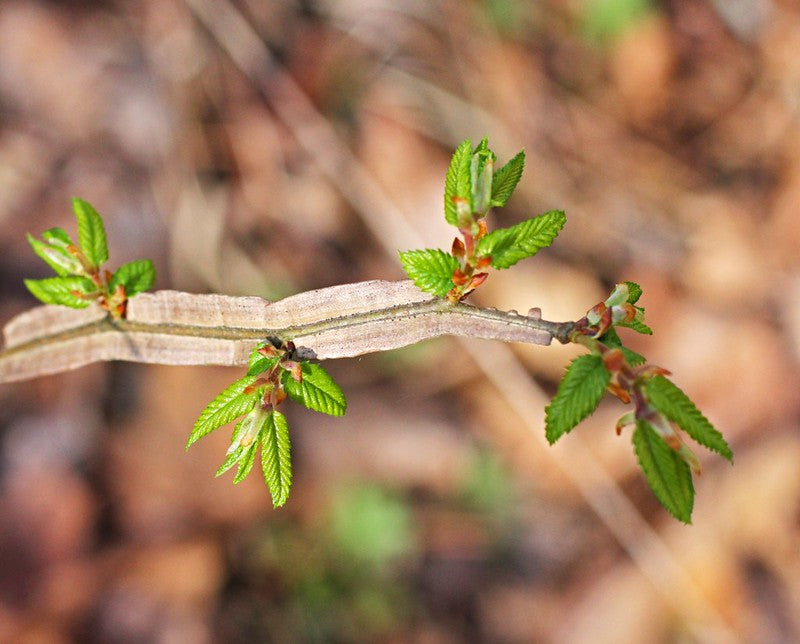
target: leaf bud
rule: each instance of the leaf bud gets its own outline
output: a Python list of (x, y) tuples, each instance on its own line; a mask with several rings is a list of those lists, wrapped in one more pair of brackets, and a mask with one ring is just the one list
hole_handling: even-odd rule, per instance
[(461, 259), (465, 257), (465, 247), (463, 242), (457, 236), (453, 241), (451, 249), (451, 255), (457, 259)]
[(605, 305), (610, 308), (621, 305), (628, 302), (629, 296), (629, 288), (627, 283), (621, 283), (616, 285), (610, 296), (605, 301)]

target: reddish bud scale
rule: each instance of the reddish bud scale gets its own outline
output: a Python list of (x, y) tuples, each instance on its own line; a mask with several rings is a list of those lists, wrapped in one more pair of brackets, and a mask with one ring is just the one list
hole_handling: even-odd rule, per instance
[(73, 244), (69, 244), (66, 248), (67, 252), (74, 257), (80, 260), (83, 265), (85, 259), (82, 253), (78, 247)]
[(484, 273), (479, 273), (474, 276), (471, 281), (468, 288), (470, 291), (473, 290), (479, 286), (487, 279), (488, 273), (482, 272)]
[(621, 371), (626, 363), (624, 353), (619, 349), (614, 348), (607, 351), (603, 354), (602, 358), (605, 368), (612, 373)]
[(625, 321), (626, 323), (631, 322), (635, 319), (637, 311), (634, 306), (629, 303), (625, 303), (622, 307), (626, 312)]
[(287, 361), (283, 366), (289, 370), (293, 379), (294, 380), (299, 383), (302, 381), (302, 369), (300, 363)]
[(606, 306), (604, 302), (600, 302), (592, 307), (590, 310), (591, 313), (595, 314), (597, 318), (601, 318), (606, 311), (608, 307)]
[(466, 274), (460, 269), (456, 269), (452, 277), (452, 281), (454, 285), (459, 286), (463, 286), (467, 284), (470, 280), (470, 276)]
[(460, 260), (464, 258), (466, 251), (464, 243), (460, 239), (456, 237), (453, 242), (451, 249), (451, 253), (453, 257)]
[(278, 349), (270, 344), (266, 344), (258, 349), (258, 353), (268, 358), (272, 358), (282, 354), (283, 352)]
[(472, 260), (474, 255), (474, 242), (475, 240), (471, 232), (472, 231), (461, 231), (464, 237), (465, 251), (468, 262)]
[(243, 394), (248, 395), (252, 394), (256, 390), (268, 382), (263, 378), (259, 378), (250, 385), (243, 390)]
[(608, 391), (622, 402), (625, 404), (631, 403), (631, 397), (627, 390), (622, 387), (616, 382), (610, 382), (608, 386)]
[(671, 375), (670, 371), (661, 367), (654, 365), (648, 365), (641, 366), (637, 371), (637, 376), (643, 379), (650, 379), (656, 376), (661, 375)]
[(482, 270), (489, 267), (491, 264), (492, 258), (488, 255), (479, 258), (475, 264), (475, 268), (478, 270)]
[(286, 399), (287, 395), (283, 388), (279, 386), (273, 388), (270, 394), (270, 404), (273, 409), (279, 405)]

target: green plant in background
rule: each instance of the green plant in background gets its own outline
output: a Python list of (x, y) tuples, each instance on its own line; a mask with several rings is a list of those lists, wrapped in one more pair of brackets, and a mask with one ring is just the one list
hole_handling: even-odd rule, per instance
[(586, 0), (583, 5), (582, 14), (582, 30), (587, 39), (594, 42), (603, 44), (612, 43), (639, 21), (653, 14), (655, 10), (653, 0)]
[[(252, 606), (253, 620), (247, 627), (248, 637), (258, 641), (350, 642), (363, 641), (387, 641), (408, 620), (413, 619), (414, 603), (413, 571), (419, 566), (421, 537), (411, 504), (405, 496), (370, 482), (354, 480), (333, 488), (318, 511), (302, 520), (291, 514), (271, 518), (247, 539), (239, 554), (248, 591), (232, 601), (252, 602), (265, 589), (264, 578), (275, 580), (267, 586), (272, 596), (261, 605)], [(280, 623), (280, 635), (258, 632), (258, 624), (269, 620), (270, 609)]]
[(73, 201), (73, 210), (77, 219), (79, 244), (75, 244), (61, 227), (52, 228), (44, 232), (40, 241), (28, 233), (28, 240), (35, 253), (56, 272), (57, 277), (35, 280), (26, 278), (25, 285), (33, 295), (46, 304), (56, 304), (76, 308), (85, 308), (94, 300), (116, 319), (124, 317), (127, 299), (151, 288), (155, 280), (155, 269), (151, 260), (136, 260), (123, 265), (112, 273), (101, 267), (109, 259), (104, 225), (101, 217), (89, 203), (76, 197)]
[[(545, 434), (551, 445), (595, 411), (606, 391), (634, 408), (617, 421), (616, 433), (633, 424), (632, 444), (648, 484), (662, 505), (680, 521), (690, 522), (694, 498), (692, 473), (700, 473), (699, 462), (687, 445), (683, 435), (731, 460), (733, 455), (724, 438), (676, 385), (665, 377), (669, 372), (624, 346), (617, 328), (627, 328), (642, 334), (653, 334), (644, 321), (644, 310), (638, 303), (643, 291), (635, 282), (618, 283), (607, 299), (595, 305), (578, 322), (558, 324), (566, 333), (559, 340), (580, 344), (590, 352), (570, 363), (551, 403), (546, 408)], [(454, 152), (445, 180), (444, 217), (458, 232), (448, 252), (438, 249), (400, 251), (400, 260), (407, 274), (420, 289), (454, 305), (464, 300), (487, 279), (489, 268), (503, 270), (551, 245), (566, 223), (565, 212), (556, 209), (506, 228), (490, 230), (486, 218), (492, 208), (505, 205), (521, 178), (526, 158), (523, 151), (495, 170), (496, 157), (485, 137), (475, 148), (467, 139)], [(260, 447), (263, 474), (276, 508), (286, 503), (293, 480), (287, 419), (277, 408), (287, 397), (312, 410), (338, 417), (346, 413), (346, 397), (328, 373), (314, 359), (313, 353), (288, 341), (270, 337), (251, 350), (248, 373), (221, 392), (201, 413), (188, 439), (187, 448), (208, 433), (237, 419), (225, 460), (217, 472), (217, 477), (236, 465), (235, 484), (250, 474)], [(61, 228), (46, 230), (41, 241), (28, 236), (34, 251), (56, 271), (58, 277), (42, 280), (25, 280), (28, 287), (42, 302), (82, 308), (94, 299), (116, 319), (124, 318), (128, 298), (151, 287), (156, 272), (148, 259), (125, 264), (112, 274), (100, 270), (108, 255), (102, 219), (88, 203), (76, 198), (73, 204), (78, 221), (79, 245), (75, 245)]]

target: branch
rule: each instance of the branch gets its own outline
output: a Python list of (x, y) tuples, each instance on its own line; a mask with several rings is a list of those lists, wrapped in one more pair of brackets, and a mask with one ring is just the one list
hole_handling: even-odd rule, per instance
[(402, 347), (442, 335), (450, 335), (547, 345), (555, 338), (564, 344), (574, 324), (541, 320), (538, 309), (531, 309), (528, 315), (476, 307), (462, 303), (453, 304), (420, 291), (411, 281), (390, 282), (377, 280), (313, 290), (270, 303), (258, 297), (238, 297), (166, 291), (139, 294), (129, 301), (126, 319), (114, 320), (95, 304), (81, 311), (52, 306), (38, 307), (16, 316), (4, 328), (5, 347), (0, 354), (0, 382), (17, 381), (77, 368), (96, 361), (117, 360), (173, 365), (245, 365), (255, 343), (273, 336), (309, 350), (318, 359), (349, 357)]

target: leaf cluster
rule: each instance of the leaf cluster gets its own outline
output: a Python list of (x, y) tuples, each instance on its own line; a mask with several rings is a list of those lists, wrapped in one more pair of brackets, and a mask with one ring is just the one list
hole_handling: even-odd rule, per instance
[[(666, 377), (668, 371), (647, 363), (645, 357), (626, 347), (616, 329), (623, 327), (648, 336), (653, 331), (644, 321), (645, 309), (638, 304), (643, 289), (635, 282), (623, 282), (575, 323), (564, 323), (570, 334), (566, 341), (581, 344), (590, 351), (570, 362), (550, 404), (546, 407), (545, 434), (551, 445), (595, 411), (607, 391), (634, 408), (616, 422), (617, 433), (633, 424), (632, 447), (651, 490), (668, 511), (681, 521), (690, 522), (694, 499), (692, 474), (700, 471), (699, 462), (684, 440), (684, 435), (731, 461), (733, 453), (724, 438), (681, 389)], [(492, 208), (505, 206), (521, 178), (526, 158), (522, 150), (503, 166), (495, 169), (496, 157), (485, 138), (474, 148), (468, 138), (455, 149), (445, 178), (444, 219), (458, 230), (449, 253), (438, 249), (423, 249), (400, 252), (402, 267), (419, 288), (454, 303), (464, 299), (487, 278), (489, 268), (503, 270), (551, 245), (567, 221), (563, 210), (553, 210), (506, 228), (489, 230), (486, 219)], [(287, 341), (271, 338), (257, 345), (250, 354), (247, 374), (216, 396), (200, 414), (187, 441), (186, 448), (213, 431), (236, 420), (224, 462), (216, 472), (217, 477), (235, 467), (234, 484), (243, 480), (252, 470), (260, 450), (261, 470), (275, 507), (282, 506), (288, 498), (292, 482), (291, 447), (287, 417), (276, 408), (288, 397), (308, 409), (338, 417), (346, 412), (345, 394), (326, 371)], [(24, 281), (31, 293), (45, 303), (82, 308), (95, 300), (116, 318), (124, 317), (127, 299), (152, 287), (156, 272), (150, 260), (138, 260), (122, 265), (113, 273), (103, 268), (109, 257), (103, 219), (88, 202), (75, 198), (72, 203), (77, 222), (78, 244), (61, 228), (50, 228), (38, 239), (27, 235), (33, 251), (54, 270), (56, 277)]]
[(101, 216), (88, 202), (75, 197), (72, 202), (78, 230), (77, 245), (62, 228), (52, 228), (43, 232), (41, 240), (28, 234), (27, 238), (34, 252), (54, 270), (56, 277), (35, 280), (26, 278), (25, 285), (35, 297), (46, 304), (64, 305), (73, 308), (86, 308), (91, 301), (96, 301), (116, 318), (124, 316), (127, 299), (151, 288), (155, 280), (155, 269), (151, 260), (137, 260), (124, 264), (112, 273), (101, 268), (108, 259), (108, 251), (105, 229)]
[(271, 339), (259, 344), (250, 354), (248, 375), (230, 385), (207, 405), (196, 422), (187, 442), (187, 448), (207, 434), (239, 418), (234, 428), (225, 460), (216, 473), (217, 477), (237, 465), (234, 483), (242, 481), (252, 470), (260, 446), (262, 474), (272, 497), (274, 507), (281, 507), (288, 499), (292, 480), (291, 454), (288, 421), (276, 407), (287, 397), (309, 409), (333, 416), (342, 416), (346, 410), (346, 401), (343, 392), (330, 375), (319, 364), (306, 360), (298, 360), (293, 344)]
[(455, 302), (463, 299), (485, 280), (487, 268), (505, 269), (549, 246), (566, 223), (564, 211), (554, 210), (507, 228), (501, 228), (489, 232), (485, 218), (492, 207), (502, 207), (507, 203), (520, 179), (524, 168), (525, 154), (522, 150), (503, 166), (495, 170), (496, 155), (488, 146), (488, 141), (485, 137), (474, 149), (469, 138), (460, 144), (453, 155), (445, 178), (444, 207), (445, 220), (457, 228), (461, 236), (455, 238), (450, 254), (436, 249), (413, 250), (400, 252), (400, 259), (406, 273), (422, 290)]
[(590, 348), (591, 353), (575, 358), (567, 368), (554, 397), (546, 409), (546, 436), (551, 445), (596, 410), (606, 390), (626, 402), (634, 402), (635, 409), (621, 418), (617, 424), (618, 433), (628, 424), (635, 424), (632, 440), (635, 453), (649, 485), (657, 498), (672, 515), (686, 523), (690, 523), (694, 499), (692, 471), (699, 472), (699, 462), (685, 443), (677, 428), (701, 445), (732, 461), (732, 453), (726, 441), (683, 391), (665, 376), (665, 370), (646, 363), (644, 357), (624, 347), (614, 326), (624, 326), (645, 334), (653, 333), (643, 321), (644, 309), (635, 305), (641, 295), (641, 288), (632, 281), (617, 286), (607, 300), (597, 305), (577, 325), (572, 339)]

